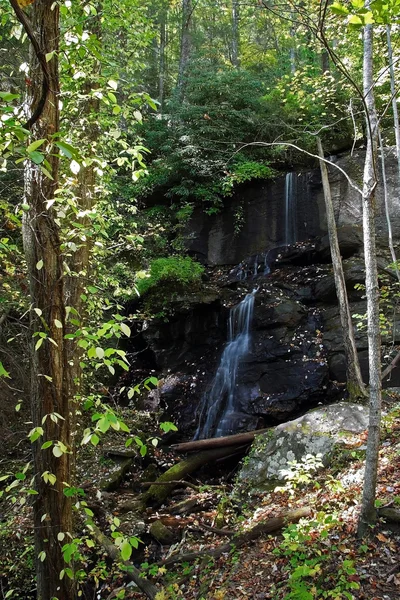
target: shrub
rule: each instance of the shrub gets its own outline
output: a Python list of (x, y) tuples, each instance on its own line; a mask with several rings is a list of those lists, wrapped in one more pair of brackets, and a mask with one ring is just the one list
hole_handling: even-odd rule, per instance
[(140, 294), (142, 295), (154, 288), (161, 282), (166, 282), (170, 283), (175, 287), (187, 287), (193, 284), (199, 283), (202, 275), (204, 271), (204, 267), (198, 263), (194, 261), (189, 257), (176, 256), (172, 256), (167, 258), (160, 258), (153, 261), (149, 270), (147, 277), (142, 278), (137, 281), (137, 287)]

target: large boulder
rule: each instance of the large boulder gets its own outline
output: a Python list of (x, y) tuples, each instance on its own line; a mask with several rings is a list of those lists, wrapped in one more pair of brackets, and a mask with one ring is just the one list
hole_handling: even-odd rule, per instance
[(344, 402), (339, 403), (315, 409), (295, 420), (281, 424), (265, 433), (257, 436), (249, 456), (244, 463), (238, 475), (239, 482), (249, 484), (251, 488), (261, 488), (270, 486), (283, 479), (282, 471), (288, 468), (291, 461), (301, 462), (306, 455), (321, 455), (322, 462), (327, 465), (334, 446), (349, 440), (353, 436), (361, 433), (368, 427), (368, 407)]

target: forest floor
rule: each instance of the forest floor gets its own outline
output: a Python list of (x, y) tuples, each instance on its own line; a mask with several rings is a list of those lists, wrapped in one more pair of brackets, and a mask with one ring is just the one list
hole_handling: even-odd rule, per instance
[[(358, 540), (356, 534), (361, 496), (366, 437), (366, 432), (335, 452), (330, 466), (314, 473), (299, 468), (297, 475), (282, 484), (281, 489), (254, 493), (234, 483), (238, 464), (208, 466), (188, 480), (189, 486), (176, 489), (162, 507), (150, 508), (139, 518), (129, 509), (140, 488), (137, 483), (142, 472), (134, 465), (114, 492), (99, 492), (98, 483), (109, 471), (112, 460), (101, 458), (99, 448), (88, 449), (82, 454), (81, 467), (87, 501), (101, 529), (110, 536), (112, 519), (120, 521), (119, 529), (126, 535), (136, 535), (144, 542), (130, 559), (160, 590), (159, 600), (239, 600), (243, 598), (258, 600), (352, 600), (398, 600), (400, 596), (400, 526), (380, 518), (366, 540)], [(29, 506), (3, 500), (1, 504), (0, 551), (1, 597), (22, 600), (34, 597), (32, 532)], [(387, 405), (382, 427), (377, 496), (377, 507), (400, 507), (400, 406), (395, 400)], [(93, 549), (82, 542), (82, 565), (88, 575), (82, 589), (82, 598), (103, 599), (121, 598), (138, 600), (145, 598), (135, 585), (128, 582), (120, 565), (111, 563), (101, 549)], [(269, 535), (263, 535), (236, 550), (234, 545), (220, 557), (210, 558), (206, 553), (197, 559), (164, 566), (162, 561), (169, 557), (200, 550), (206, 551), (230, 542), (231, 538), (222, 534), (223, 529), (244, 532), (255, 525), (301, 507), (310, 507), (310, 516)], [(161, 543), (148, 533), (153, 521), (161, 521), (172, 534), (172, 541)], [(173, 453), (155, 449), (153, 459), (164, 469), (180, 458)]]

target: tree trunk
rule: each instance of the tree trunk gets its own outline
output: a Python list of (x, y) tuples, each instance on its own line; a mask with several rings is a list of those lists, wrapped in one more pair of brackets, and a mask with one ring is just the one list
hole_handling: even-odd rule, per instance
[(237, 68), (240, 66), (239, 55), (239, 4), (238, 0), (232, 0), (232, 53), (231, 60), (233, 67)]
[[(384, 194), (384, 198), (385, 212), (388, 230), (388, 242), (391, 255), (395, 270), (396, 275), (399, 282), (400, 282), (400, 275), (397, 263), (397, 259), (394, 247), (390, 215), (389, 197), (387, 188), (386, 167), (385, 162), (384, 149), (381, 134), (379, 130), (379, 143), (381, 155), (381, 162), (382, 178)], [(399, 171), (399, 178), (400, 176), (400, 169)]]
[(160, 9), (159, 24), (160, 37), (159, 46), (159, 82), (158, 97), (160, 104), (160, 108), (161, 114), (163, 111), (164, 100), (165, 92), (166, 59), (167, 28), (167, 22), (168, 8), (164, 1)]
[(249, 530), (239, 533), (232, 537), (228, 543), (212, 549), (207, 549), (185, 554), (173, 555), (158, 564), (169, 565), (182, 562), (189, 562), (203, 556), (209, 556), (215, 558), (225, 553), (231, 552), (232, 547), (239, 548), (264, 534), (272, 533), (280, 530), (288, 524), (297, 522), (302, 518), (310, 516), (312, 510), (308, 507), (302, 507), (289, 512), (278, 517), (272, 518), (267, 521), (259, 523)]
[[(379, 311), (379, 292), (376, 256), (375, 233), (374, 199), (377, 180), (376, 167), (378, 124), (374, 97), (373, 62), (373, 25), (365, 25), (364, 32), (363, 84), (366, 111), (367, 127), (367, 148), (364, 168), (363, 191), (363, 218), (366, 282), (368, 337), (369, 376), (370, 408), (367, 449), (363, 494), (361, 512), (358, 525), (358, 534), (360, 538), (367, 533), (369, 525), (376, 520), (375, 500), (378, 462), (381, 410), (381, 345)], [(368, 0), (365, 5), (368, 10), (369, 4)]]
[[(54, 207), (47, 208), (47, 201), (54, 199), (54, 191), (59, 187), (58, 176), (59, 159), (56, 152), (52, 151), (52, 137), (59, 129), (58, 97), (59, 93), (58, 53), (59, 33), (59, 7), (53, 0), (36, 0), (32, 7), (32, 29), (37, 37), (42, 54), (54, 53), (48, 63), (50, 90), (41, 116), (32, 129), (32, 140), (47, 139), (40, 149), (46, 152), (51, 178), (43, 172), (39, 166), (29, 161), (26, 168), (25, 198), (30, 210), (25, 213), (23, 225), (23, 240), (28, 269), (32, 307), (31, 316), (31, 331), (34, 336), (31, 351), (31, 407), (33, 428), (43, 428), (43, 434), (32, 444), (36, 495), (33, 505), (37, 591), (38, 600), (48, 600), (55, 597), (59, 600), (68, 600), (75, 597), (74, 583), (66, 576), (60, 581), (60, 573), (65, 567), (61, 546), (69, 540), (67, 534), (64, 543), (58, 540), (58, 533), (72, 533), (72, 500), (64, 495), (65, 484), (70, 481), (70, 421), (68, 359), (64, 337), (66, 329), (65, 318), (63, 262), (61, 253), (59, 228), (56, 223)], [(31, 85), (28, 92), (28, 106), (33, 113), (41, 91), (42, 74), (36, 55), (32, 53), (30, 71)], [(52, 441), (53, 445), (47, 449), (41, 450), (42, 443)]]
[(211, 438), (180, 443), (172, 445), (172, 447), (175, 451), (182, 452), (198, 451), (204, 449), (219, 448), (237, 445), (249, 444), (254, 441), (255, 436), (266, 432), (270, 429), (267, 428), (248, 432), (216, 438)]
[[(346, 361), (347, 387), (349, 399), (353, 401), (358, 399), (367, 397), (365, 386), (362, 379), (356, 346), (354, 336), (354, 330), (348, 300), (345, 280), (340, 252), (333, 206), (327, 168), (324, 161), (320, 160), (320, 167), (322, 179), (330, 245), (335, 284), (339, 305), (340, 318), (343, 335), (343, 339)], [(322, 159), (324, 158), (324, 154), (320, 138), (317, 138), (318, 154)]]
[(177, 89), (179, 99), (183, 101), (186, 84), (187, 69), (191, 51), (191, 25), (193, 9), (192, 0), (182, 0), (182, 20), (181, 39), (180, 54), (178, 78)]
[(387, 37), (388, 57), (390, 77), (390, 82), (392, 101), (392, 105), (394, 125), (396, 145), (396, 151), (398, 166), (398, 175), (400, 180), (400, 129), (397, 105), (397, 100), (396, 85), (393, 62), (393, 56), (391, 40), (391, 25), (387, 23), (386, 29)]

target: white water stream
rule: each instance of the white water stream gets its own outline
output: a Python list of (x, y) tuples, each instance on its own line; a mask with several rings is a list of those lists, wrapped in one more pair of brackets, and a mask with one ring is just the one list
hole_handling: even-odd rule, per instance
[(237, 375), (240, 362), (249, 351), (250, 339), (250, 329), (253, 312), (256, 289), (248, 295), (236, 306), (231, 309), (228, 324), (228, 340), (221, 357), (220, 363), (210, 389), (205, 395), (203, 399), (199, 423), (194, 439), (203, 439), (213, 437), (220, 437), (231, 433), (232, 418), (237, 409), (235, 405), (235, 396)]

